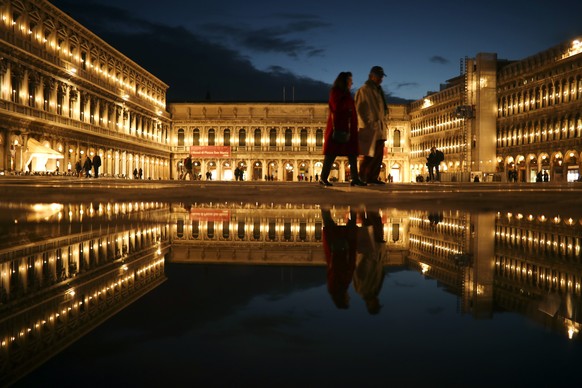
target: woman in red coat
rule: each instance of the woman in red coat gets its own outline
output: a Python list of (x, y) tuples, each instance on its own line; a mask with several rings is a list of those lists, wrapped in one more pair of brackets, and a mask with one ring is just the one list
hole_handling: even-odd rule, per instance
[[(320, 184), (324, 186), (333, 186), (328, 180), (332, 165), (337, 156), (347, 156), (350, 164), (351, 174), (351, 185), (364, 186), (367, 185), (358, 178), (357, 157), (359, 153), (358, 144), (357, 115), (353, 98), (350, 91), (353, 82), (351, 72), (341, 72), (335, 80), (330, 92), (329, 103), (330, 114), (329, 114), (325, 133), (323, 150), (324, 160), (321, 176)], [(349, 140), (344, 143), (340, 143), (331, 138), (334, 130), (348, 131), (350, 133)]]

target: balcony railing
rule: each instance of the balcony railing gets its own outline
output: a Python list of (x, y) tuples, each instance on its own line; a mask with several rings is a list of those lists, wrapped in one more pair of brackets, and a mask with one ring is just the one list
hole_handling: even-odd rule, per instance
[(33, 117), (51, 123), (76, 129), (77, 131), (92, 134), (96, 134), (107, 137), (117, 139), (121, 139), (159, 150), (162, 149), (165, 151), (169, 150), (169, 147), (165, 146), (160, 147), (160, 141), (153, 138), (148, 139), (139, 137), (121, 132), (119, 132), (66, 117), (61, 116), (57, 114), (18, 104), (6, 100), (2, 100), (0, 106), (0, 114), (3, 109), (9, 112), (13, 112), (26, 117)]

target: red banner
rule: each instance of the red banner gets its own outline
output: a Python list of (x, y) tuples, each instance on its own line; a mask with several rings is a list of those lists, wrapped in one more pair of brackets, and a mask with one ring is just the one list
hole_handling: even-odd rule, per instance
[(231, 158), (231, 146), (190, 146), (190, 154), (192, 158)]

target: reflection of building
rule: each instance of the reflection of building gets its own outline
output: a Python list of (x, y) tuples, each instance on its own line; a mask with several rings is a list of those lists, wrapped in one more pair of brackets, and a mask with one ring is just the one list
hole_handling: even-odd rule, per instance
[[(0, 238), (0, 383), (9, 383), (41, 363), (165, 280), (165, 261), (187, 263), (292, 266), (326, 266), (322, 241), (322, 212), (318, 206), (300, 205), (269, 205), (230, 203), (185, 206), (154, 203), (123, 203), (118, 204), (62, 205), (3, 205), (0, 216), (5, 231)], [(571, 338), (577, 337), (582, 323), (582, 266), (582, 221), (557, 216), (521, 214), (471, 214), (453, 211), (433, 212), (380, 209), (377, 213), (363, 207), (356, 210), (357, 233), (364, 230), (371, 214), (380, 215), (381, 223), (381, 258), (383, 266), (406, 266), (422, 273), (459, 298), (459, 311), (479, 319), (490, 318), (499, 310), (516, 311)], [(346, 225), (351, 208), (339, 207), (330, 211), (335, 224)]]
[(582, 220), (575, 220), (567, 218), (516, 214), (505, 214), (497, 216), (495, 232), (495, 300), (501, 307), (511, 310), (515, 310), (532, 317), (548, 327), (567, 333), (571, 338), (580, 331), (582, 323), (582, 265)]
[[(166, 110), (166, 91), (169, 87), (45, 0), (4, 1), (0, 6), (0, 101), (0, 170), (24, 172), (66, 172), (74, 167), (76, 161), (99, 154), (102, 160), (101, 173), (106, 176), (130, 176), (133, 168), (143, 168), (145, 178), (168, 178), (170, 117)], [(38, 140), (43, 149), (29, 140)], [(33, 147), (35, 156), (31, 157)]]
[[(199, 262), (220, 263), (263, 264), (326, 265), (322, 247), (322, 226), (321, 211), (317, 205), (312, 207), (288, 205), (284, 206), (250, 205), (232, 204), (209, 206), (173, 207), (172, 212), (171, 238), (172, 242), (172, 262)], [(387, 242), (387, 254), (384, 260), (385, 264), (402, 264), (406, 250), (404, 215), (399, 212), (386, 210), (383, 214), (382, 234)], [(345, 208), (336, 208), (332, 213), (339, 223), (344, 223), (349, 210)]]
[(12, 226), (6, 232), (7, 241), (2, 240), (3, 247), (0, 256), (0, 385), (4, 386), (21, 377), (157, 286), (164, 281), (164, 258), (169, 250), (167, 225), (159, 215), (166, 215), (168, 207), (154, 204), (117, 204), (88, 206), (38, 205), (26, 207), (2, 209), (2, 218), (14, 215)]
[(459, 310), (479, 318), (490, 317), (495, 310), (502, 309), (519, 312), (549, 327), (565, 333), (571, 338), (579, 332), (582, 322), (582, 289), (582, 268), (580, 264), (582, 257), (582, 221), (541, 215), (508, 214), (504, 215), (484, 214), (471, 215), (457, 212), (429, 213), (411, 211), (409, 236), (410, 244), (409, 264), (429, 277), (434, 278), (451, 292), (459, 296)]

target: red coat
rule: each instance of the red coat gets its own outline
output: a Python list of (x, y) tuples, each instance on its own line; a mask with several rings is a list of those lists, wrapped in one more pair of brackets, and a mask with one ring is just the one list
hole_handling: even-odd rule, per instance
[[(328, 155), (343, 156), (358, 155), (358, 123), (354, 100), (350, 92), (332, 88), (330, 93), (329, 104), (330, 114), (328, 117), (324, 138), (323, 154)], [(350, 132), (350, 140), (344, 144), (335, 143), (331, 138), (332, 134), (332, 130), (334, 125), (338, 128), (349, 128)], [(332, 125), (332, 112), (333, 114), (334, 123)]]

